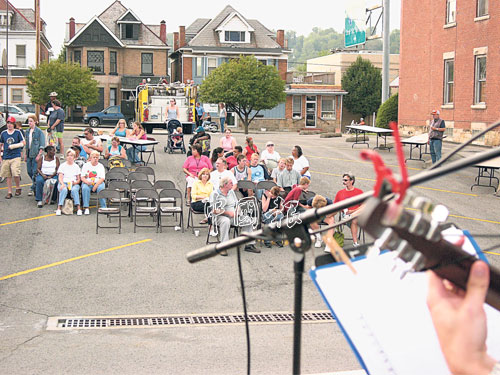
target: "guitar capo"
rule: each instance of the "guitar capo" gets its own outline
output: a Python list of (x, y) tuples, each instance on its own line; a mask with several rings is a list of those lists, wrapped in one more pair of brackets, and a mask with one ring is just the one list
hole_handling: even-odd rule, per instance
[(371, 160), (373, 163), (376, 175), (376, 180), (374, 188), (374, 197), (380, 197), (385, 192), (381, 191), (387, 181), (388, 182), (393, 192), (397, 194), (396, 204), (400, 205), (404, 198), (409, 185), (407, 168), (405, 163), (401, 140), (396, 122), (391, 122), (390, 126), (393, 131), (393, 135), (395, 140), (395, 145), (401, 177), (401, 181), (398, 182), (391, 169), (387, 167), (379, 153), (373, 150), (363, 150), (360, 155), (363, 160)]

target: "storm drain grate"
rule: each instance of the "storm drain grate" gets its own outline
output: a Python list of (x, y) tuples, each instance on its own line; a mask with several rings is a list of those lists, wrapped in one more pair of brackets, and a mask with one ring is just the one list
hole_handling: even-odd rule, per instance
[[(197, 326), (239, 324), (244, 324), (244, 314), (226, 314), (224, 315), (185, 315), (155, 316), (121, 317), (49, 317), (47, 326), (47, 330), (97, 329), (128, 328), (147, 328), (183, 326)], [(273, 313), (249, 314), (249, 322), (253, 324), (272, 324), (289, 323), (293, 322), (294, 313)], [(320, 311), (318, 312), (304, 312), (302, 315), (302, 322), (311, 323), (332, 322), (334, 320), (330, 312), (326, 311)]]

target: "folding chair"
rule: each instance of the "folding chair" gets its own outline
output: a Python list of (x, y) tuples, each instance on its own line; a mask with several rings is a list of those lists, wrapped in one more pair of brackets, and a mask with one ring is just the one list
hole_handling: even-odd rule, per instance
[[(106, 189), (102, 189), (98, 194), (98, 198), (96, 220), (96, 234), (98, 234), (99, 228), (118, 228), (121, 234), (121, 202), (119, 202), (119, 207), (100, 207), (100, 199), (114, 200), (113, 199), (120, 201), (120, 193), (116, 190)], [(111, 215), (118, 215), (118, 226), (99, 226), (99, 215), (106, 215), (111, 222)]]
[(101, 163), (105, 168), (107, 170), (109, 169), (108, 164), (108, 159), (99, 159), (99, 161), (98, 159), (99, 163)]
[(176, 189), (175, 184), (173, 181), (169, 180), (156, 180), (154, 184), (153, 188), (157, 190), (168, 189)]
[(270, 180), (267, 180), (263, 181), (257, 182), (256, 189), (271, 190), (274, 186), (278, 186), (277, 185), (274, 181)]
[[(365, 242), (365, 233), (363, 228), (361, 228), (358, 224), (358, 232), (357, 239), (358, 243), (362, 240), (363, 245)], [(340, 224), (339, 229), (342, 233), (343, 231), (345, 226), (349, 228), (350, 231), (350, 223), (346, 223), (341, 225)], [(341, 221), (343, 220), (342, 214), (343, 213), (339, 212), (338, 220)], [(353, 240), (352, 235), (350, 236), (352, 237), (344, 237), (344, 240)]]
[(148, 177), (145, 173), (137, 172), (130, 172), (127, 177), (128, 182), (131, 183), (136, 180), (144, 180), (148, 181)]
[(128, 176), (130, 172), (128, 168), (126, 167), (115, 167), (110, 169), (110, 172), (120, 172), (124, 174), (126, 176)]
[[(134, 202), (134, 233), (136, 233), (136, 227), (155, 227), (158, 234), (159, 220), (154, 220), (158, 218), (159, 206), (159, 196), (155, 189), (149, 188), (145, 189), (140, 189), (135, 193)], [(137, 215), (142, 216), (151, 216), (155, 222), (156, 221), (154, 225), (137, 225)], [(152, 205), (142, 206), (137, 204), (142, 201), (150, 203)]]
[[(151, 164), (156, 164), (155, 145), (153, 144), (154, 145), (149, 145), (147, 146), (152, 148), (141, 151), (139, 151), (141, 155), (141, 159), (145, 164), (149, 164), (149, 161), (151, 157), (152, 154), (153, 156), (153, 163)], [(149, 154), (147, 161), (144, 161), (143, 156), (143, 154)], [(156, 139), (151, 137), (147, 137), (147, 140), (154, 141), (156, 141)]]
[(105, 184), (107, 185), (112, 181), (125, 181), (127, 180), (127, 176), (120, 171), (108, 171), (105, 175)]
[(154, 185), (155, 181), (155, 172), (153, 168), (152, 167), (144, 166), (140, 166), (135, 169), (135, 172), (143, 173), (147, 175), (149, 180), (150, 175), (151, 177), (152, 175), (152, 181), (151, 181)]
[(110, 203), (113, 204), (119, 203), (120, 205), (123, 203), (127, 205), (128, 209), (128, 216), (132, 219), (131, 215), (132, 205), (132, 201), (131, 197), (130, 186), (128, 182), (124, 181), (110, 181), (109, 186), (108, 184), (108, 189), (117, 191), (121, 194), (119, 199), (110, 199)]
[[(177, 215), (180, 215), (179, 222), (178, 224), (181, 228), (181, 229), (184, 234), (184, 222), (182, 206), (183, 203), (182, 192), (177, 189), (162, 189), (159, 194), (159, 202), (158, 221), (160, 229), (160, 232), (162, 232), (162, 227), (174, 227), (178, 225), (175, 225), (162, 225), (161, 220), (162, 215), (174, 215), (177, 219)], [(165, 199), (173, 199), (173, 202), (168, 200), (162, 200)], [(167, 205), (173, 203), (173, 206)]]
[(194, 223), (194, 219), (195, 215), (203, 215), (203, 218), (206, 218), (206, 213), (204, 212), (202, 213), (194, 210), (190, 204), (189, 206), (187, 224), (187, 229), (191, 228), (192, 230), (192, 234), (195, 234), (195, 229), (202, 229), (207, 227), (207, 225), (195, 225)]

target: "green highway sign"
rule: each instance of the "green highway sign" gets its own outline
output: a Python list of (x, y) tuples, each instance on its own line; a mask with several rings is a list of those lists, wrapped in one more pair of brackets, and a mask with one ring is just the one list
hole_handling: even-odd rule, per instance
[(345, 40), (345, 47), (350, 47), (366, 43), (366, 32), (363, 30), (364, 26), (364, 21), (362, 24), (362, 29), (360, 30), (356, 21), (349, 18), (346, 13), (344, 34)]

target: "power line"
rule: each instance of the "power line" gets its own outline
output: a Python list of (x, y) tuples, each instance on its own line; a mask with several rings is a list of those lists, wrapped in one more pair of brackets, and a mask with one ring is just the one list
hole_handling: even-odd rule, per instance
[[(310, 65), (321, 66), (336, 67), (340, 67), (340, 68), (344, 67), (348, 67), (348, 65), (336, 64), (323, 64), (304, 62), (296, 62), (288, 61), (288, 64), (303, 65)], [(390, 70), (394, 70), (399, 71), (399, 68), (390, 68)], [(375, 68), (380, 69), (382, 68), (379, 68), (375, 67)], [(321, 72), (316, 72), (319, 73)], [(328, 72), (323, 72), (326, 73)]]

